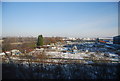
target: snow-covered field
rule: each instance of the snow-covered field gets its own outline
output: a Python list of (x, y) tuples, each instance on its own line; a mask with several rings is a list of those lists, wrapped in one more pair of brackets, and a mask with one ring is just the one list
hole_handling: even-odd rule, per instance
[[(45, 51), (45, 54), (51, 56), (47, 59), (42, 58), (44, 59), (37, 58), (37, 54), (35, 60), (39, 60), (38, 62), (28, 61), (27, 62), (28, 58), (22, 58), (22, 59), (18, 57), (11, 57), (11, 58), (13, 61), (18, 60), (24, 60), (23, 62), (19, 62), (19, 61), (14, 64), (6, 63), (4, 64), (3, 62), (3, 78), (24, 79), (118, 79), (120, 74), (119, 70), (120, 60), (120, 56), (113, 51), (114, 49), (115, 51), (114, 47), (102, 44), (75, 44), (77, 45), (68, 45), (68, 47), (59, 47), (59, 49), (54, 48), (54, 51)], [(114, 62), (110, 62), (104, 63), (104, 61), (99, 63), (95, 61), (94, 61), (90, 59), (101, 60), (109, 60)], [(35, 50), (29, 53), (29, 54), (33, 56), (34, 56), (34, 53), (39, 54), (40, 54), (41, 49), (36, 51)], [(62, 51), (68, 50), (74, 47), (75, 46), (77, 47), (77, 51), (76, 49), (72, 52), (68, 51), (64, 52)], [(70, 62), (72, 63), (67, 63), (66, 61)], [(84, 60), (87, 59), (89, 60)], [(76, 60), (78, 61), (75, 61)], [(115, 62), (116, 61), (118, 62)]]
[(56, 52), (47, 52), (48, 55), (52, 55), (52, 58), (63, 58), (76, 59), (84, 59), (83, 56), (89, 56), (85, 54), (74, 54), (68, 53)]
[[(118, 61), (120, 61), (120, 60), (119, 56), (115, 54), (109, 53), (109, 58), (104, 56), (104, 54), (102, 53), (99, 55), (98, 55), (93, 52), (87, 53), (88, 54), (84, 53), (79, 53), (73, 54), (69, 53), (55, 52), (47, 52), (47, 55), (51, 55), (51, 58), (61, 58), (74, 59), (85, 59), (85, 57), (91, 58), (93, 56), (90, 56), (94, 54), (95, 58), (99, 60), (101, 58), (103, 58), (105, 60)], [(93, 58), (93, 60), (94, 60), (94, 59)]]

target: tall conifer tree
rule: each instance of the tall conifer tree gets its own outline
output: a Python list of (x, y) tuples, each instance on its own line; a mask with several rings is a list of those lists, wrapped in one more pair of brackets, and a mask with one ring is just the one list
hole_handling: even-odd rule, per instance
[(40, 35), (39, 34), (37, 42), (37, 46), (43, 46), (43, 37), (44, 36)]

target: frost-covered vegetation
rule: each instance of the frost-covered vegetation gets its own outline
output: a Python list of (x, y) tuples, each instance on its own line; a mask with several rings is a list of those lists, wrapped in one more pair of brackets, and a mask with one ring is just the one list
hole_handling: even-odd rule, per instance
[(95, 64), (52, 64), (36, 63), (26, 63), (22, 64), (24, 63), (18, 64), (10, 64), (4, 63), (2, 64), (3, 70), (2, 69), (3, 74), (2, 72), (3, 76), (2, 74), (3, 79), (119, 79), (120, 72), (119, 71), (119, 66), (120, 64), (106, 63), (108, 64), (103, 63)]

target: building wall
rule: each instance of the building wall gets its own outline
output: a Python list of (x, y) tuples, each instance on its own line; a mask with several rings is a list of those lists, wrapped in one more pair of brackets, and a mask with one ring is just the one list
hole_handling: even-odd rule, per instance
[(118, 36), (113, 37), (113, 44), (120, 44), (120, 35)]

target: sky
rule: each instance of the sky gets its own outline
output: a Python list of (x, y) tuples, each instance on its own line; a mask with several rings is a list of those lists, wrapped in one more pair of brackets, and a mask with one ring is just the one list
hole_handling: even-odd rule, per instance
[(2, 0), (0, 1), (7, 2), (118, 2), (120, 0)]
[(118, 35), (118, 3), (116, 2), (3, 2), (2, 5), (2, 36), (35, 36), (35, 37), (41, 34), (46, 37), (56, 36), (69, 37), (112, 37)]

